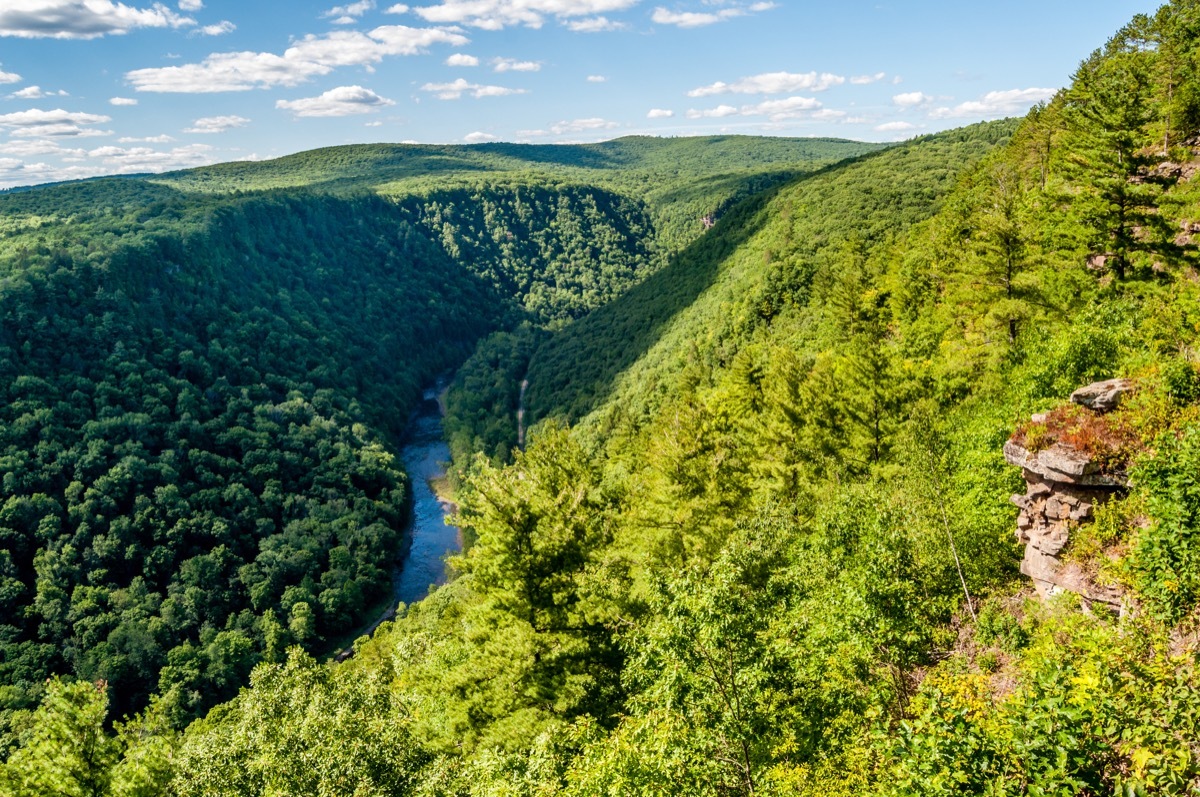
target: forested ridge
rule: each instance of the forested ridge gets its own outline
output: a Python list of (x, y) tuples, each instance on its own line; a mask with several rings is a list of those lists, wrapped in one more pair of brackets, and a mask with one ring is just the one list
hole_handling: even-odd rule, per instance
[[(1200, 557), (1196, 556), (1200, 511), (1200, 2), (1177, 0), (1136, 19), (1081, 63), (1068, 88), (1024, 118), (936, 134), (769, 186), (722, 209), (711, 231), (644, 239), (670, 215), (648, 203), (638, 213), (616, 175), (589, 195), (573, 176), (548, 192), (524, 178), (464, 179), (371, 199), (325, 195), (330, 214), (344, 203), (389, 203), (389, 235), (353, 220), (380, 259), (406, 242), (404, 264), (429, 263), (494, 314), (442, 342), (445, 358), (413, 369), (410, 384), (466, 357), (447, 400), (465, 552), (452, 561), (455, 578), (356, 644), (353, 659), (328, 665), (304, 650), (305, 635), (370, 580), (358, 542), (335, 537), (364, 526), (306, 514), (283, 549), (332, 534), (300, 582), (265, 578), (268, 546), (235, 582), (262, 584), (223, 628), (179, 626), (189, 585), (127, 584), (103, 597), (121, 623), (154, 611), (197, 661), (215, 661), (245, 635), (250, 686), (212, 680), (225, 701), (206, 712), (167, 687), (134, 714), (117, 673), (76, 669), (41, 684), (5, 675), (8, 731), (0, 785), (20, 794), (903, 795), (1191, 795), (1200, 789)], [(197, 393), (221, 411), (186, 422), (248, 438), (258, 417), (315, 446), (313, 463), (359, 462), (336, 482), (289, 485), (302, 499), (381, 513), (381, 491), (398, 489), (374, 379), (359, 383), (337, 340), (338, 369), (311, 349), (308, 382), (279, 397), (250, 390), (255, 359), (204, 355), (232, 392)], [(111, 567), (128, 510), (95, 513), (104, 494), (82, 484), (37, 498), (17, 492), (6, 541), (52, 540), (37, 567), (78, 584), (69, 597), (11, 575), (0, 595), (28, 608), (12, 638), (36, 646), (61, 615), (77, 635), (97, 626), (69, 614), (100, 594), (82, 576)], [(1014, 445), (1036, 460), (1043, 451), (1087, 455), (1075, 474), (1114, 487), (1084, 523), (1060, 514), (1069, 535), (1055, 552), (1091, 591), (1038, 594), (1021, 574), (1014, 492), (1051, 488), (1011, 463)], [(12, 462), (83, 433), (138, 426), (158, 412), (182, 440), (182, 410), (131, 407), (117, 389), (74, 385), (72, 369), (44, 363), (40, 383), (15, 372), (3, 426)], [(30, 283), (20, 307), (60, 294), (25, 274), (88, 273), (86, 257), (29, 249), (7, 269), (2, 291)], [(182, 538), (179, 580), (221, 567), (213, 541)], [(188, 396), (191, 370), (149, 360), (128, 374)], [(57, 229), (27, 192), (6, 236), (22, 240)], [(1094, 411), (1067, 399), (1082, 384), (1121, 377), (1122, 401)], [(311, 202), (271, 193), (193, 196), (179, 208), (181, 230), (205, 203)], [(515, 398), (524, 379), (534, 427), (524, 450), (515, 446)], [(157, 195), (175, 181), (241, 178), (242, 164), (123, 190)], [(551, 216), (577, 240), (540, 237), (522, 213)], [(285, 305), (276, 294), (243, 298), (263, 309), (257, 341)], [(97, 417), (40, 437), (83, 400)], [(59, 564), (76, 538), (93, 540), (76, 573)], [(108, 457), (158, 449), (125, 433)], [(427, 299), (426, 314), (466, 312), (466, 304)], [(402, 320), (365, 322), (361, 346)], [(351, 291), (364, 258), (332, 280)], [(36, 356), (5, 329), (12, 358)], [(67, 461), (86, 469), (93, 449), (79, 446)], [(271, 236), (254, 249), (272, 269)], [(167, 290), (129, 278), (120, 290)], [(163, 274), (178, 255), (160, 241)], [(153, 317), (130, 340), (164, 327)], [(112, 651), (136, 634), (107, 635)]]

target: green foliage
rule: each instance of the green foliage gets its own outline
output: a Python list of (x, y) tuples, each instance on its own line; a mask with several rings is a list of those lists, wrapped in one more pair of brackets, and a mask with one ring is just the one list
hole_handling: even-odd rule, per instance
[(104, 683), (68, 682), (53, 678), (47, 685), (45, 696), (37, 709), (20, 718), (17, 724), (18, 747), (0, 767), (0, 787), (14, 797), (53, 795), (69, 797), (149, 797), (162, 793), (171, 773), (171, 755), (177, 735), (169, 729), (159, 706), (154, 706), (141, 717), (116, 726), (115, 734), (110, 734), (105, 723), (108, 708), (107, 687)]
[[(628, 141), (623, 146), (586, 148), (557, 166), (608, 188), (529, 178), (528, 166), (569, 155), (561, 148), (525, 148), (509, 153), (454, 150), (468, 173), (485, 160), (494, 179), (393, 188), (393, 202), (361, 196), (362, 189), (401, 173), (371, 170), (384, 159), (412, 178), (443, 170), (442, 150), (414, 154), (404, 147), (325, 151), (251, 169), (236, 166), (167, 177), (93, 181), (5, 195), (0, 206), (10, 220), (0, 245), (1, 354), (0, 458), (5, 472), (0, 512), (0, 598), (6, 608), (0, 665), (14, 708), (30, 703), (46, 675), (60, 671), (109, 682), (117, 715), (141, 707), (156, 684), (180, 724), (234, 694), (256, 662), (296, 642), (314, 651), (355, 624), (390, 591), (389, 571), (403, 517), (405, 484), (392, 456), (408, 407), (422, 383), (462, 358), (480, 335), (523, 317), (562, 322), (613, 298), (659, 263), (653, 218), (640, 201), (614, 191), (651, 183), (664, 190), (717, 169), (749, 169), (746, 180), (729, 177), (726, 199), (759, 185), (757, 171), (785, 161), (813, 163), (874, 148), (845, 142), (759, 142), (738, 138), (721, 144), (721, 159), (678, 159), (659, 150), (699, 152), (697, 142)], [(492, 401), (485, 415), (451, 401), (461, 451), (483, 442), (501, 460), (517, 442), (510, 424), (487, 428), (506, 396)], [(221, 197), (229, 188), (311, 184), (315, 169), (338, 180), (311, 193)], [(506, 358), (515, 364), (529, 359), (525, 334)], [(516, 379), (495, 386), (513, 393)]]
[(405, 794), (426, 758), (409, 734), (405, 720), (406, 710), (381, 672), (368, 676), (320, 664), (294, 647), (283, 664), (259, 664), (251, 679), (251, 688), (192, 727), (175, 757), (172, 793), (185, 797), (192, 795), (310, 795), (320, 797), (349, 794), (377, 796)]
[(595, 473), (576, 444), (561, 430), (548, 426), (528, 451), (518, 453), (512, 466), (498, 471), (485, 463), (471, 479), (453, 521), (474, 541), (468, 553), (454, 562), (455, 568), (474, 575), (476, 586), (485, 591), (500, 610), (523, 619), (537, 632), (581, 627), (587, 623), (579, 608), (580, 588), (578, 581), (593, 554), (612, 539)]
[(737, 200), (835, 162), (882, 149), (884, 145), (833, 139), (730, 136), (675, 138), (630, 137), (585, 145), (539, 145), (496, 143), (469, 146), (437, 145), (359, 145), (319, 149), (264, 162), (229, 163), (154, 177), (134, 191), (151, 191), (158, 185), (173, 186), (185, 192), (222, 193), (288, 188), (343, 194), (377, 188), (382, 194), (400, 197), (427, 194), (456, 183), (477, 186), (483, 183), (538, 187), (559, 183), (597, 187), (647, 204), (661, 246), (675, 251), (701, 234), (703, 217), (717, 216)]
[(975, 625), (976, 638), (980, 644), (988, 647), (997, 646), (1010, 653), (1015, 653), (1024, 648), (1028, 640), (1028, 632), (1000, 601), (993, 600), (987, 602), (980, 608)]
[(890, 795), (1147, 794), (1190, 794), (1200, 782), (1200, 772), (1193, 743), (1200, 716), (1200, 694), (1194, 659), (1169, 655), (1162, 636), (1142, 628), (1111, 629), (1096, 621), (1059, 611), (1041, 622), (1033, 649), (1022, 663), (1017, 690), (1007, 694), (981, 673), (954, 673), (947, 667), (928, 678), (913, 706), (912, 719), (900, 724), (883, 754), (890, 763), (881, 793)]
[(513, 298), (535, 319), (544, 323), (574, 319), (610, 300), (658, 266), (652, 222), (638, 202), (594, 187), (543, 185), (510, 185), (485, 183), (457, 191), (442, 188), (424, 196), (398, 199), (400, 216), (438, 241), (449, 256), (492, 284), (499, 294)]
[(1134, 230), (1145, 230), (1160, 220), (1153, 210), (1162, 187), (1151, 180), (1134, 179), (1150, 165), (1152, 156), (1143, 150), (1154, 111), (1150, 103), (1152, 51), (1144, 30), (1135, 22), (1110, 41), (1103, 57), (1098, 53), (1079, 67), (1064, 105), (1069, 127), (1067, 171), (1079, 190), (1070, 202), (1086, 231), (1086, 239), (1093, 252), (1103, 252), (1111, 262), (1106, 264), (1120, 280), (1124, 278), (1134, 251), (1142, 248), (1145, 232), (1139, 236)]
[[(5, 474), (0, 512), (5, 611), (0, 670), (6, 683), (32, 693), (48, 674), (61, 671), (108, 682), (116, 716), (138, 710), (157, 685), (179, 723), (236, 693), (266, 646), (263, 616), (290, 617), (296, 640), (316, 650), (323, 636), (344, 629), (391, 589), (389, 570), (403, 520), (406, 484), (390, 449), (401, 426), (388, 404), (410, 402), (420, 384), (455, 359), (487, 327), (495, 296), (475, 278), (456, 269), (413, 229), (389, 219), (383, 201), (253, 200), (218, 210), (206, 230), (140, 230), (105, 248), (71, 237), (33, 252), (4, 249), (0, 383), (0, 456)], [(425, 304), (422, 322), (392, 311), (397, 294)], [(340, 224), (357, 232), (334, 234)]]
[(1150, 601), (1153, 611), (1167, 621), (1177, 621), (1193, 610), (1200, 599), (1200, 430), (1192, 424), (1178, 436), (1169, 432), (1155, 440), (1155, 455), (1142, 461), (1131, 476), (1145, 497), (1146, 509), (1152, 519), (1151, 525), (1137, 533), (1132, 567), (1139, 592)]

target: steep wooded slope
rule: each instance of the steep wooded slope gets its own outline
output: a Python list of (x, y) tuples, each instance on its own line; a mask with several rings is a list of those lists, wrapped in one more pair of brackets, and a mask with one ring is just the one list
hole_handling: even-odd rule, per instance
[(603, 405), (611, 411), (644, 415), (655, 411), (655, 400), (645, 396), (663, 388), (667, 372), (682, 368), (691, 357), (700, 357), (706, 367), (726, 364), (759, 327), (766, 327), (786, 308), (807, 305), (815, 275), (826, 273), (847, 244), (866, 250), (904, 235), (910, 226), (935, 213), (958, 176), (1011, 134), (1013, 123), (1003, 122), (917, 140), (850, 164), (839, 164), (737, 207), (710, 234), (677, 257), (671, 265), (616, 301), (539, 345), (530, 363), (528, 400), (532, 419), (562, 416), (572, 422)]

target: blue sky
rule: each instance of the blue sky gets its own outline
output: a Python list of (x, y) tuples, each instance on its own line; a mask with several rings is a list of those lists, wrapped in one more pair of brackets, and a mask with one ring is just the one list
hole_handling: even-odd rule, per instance
[(101, 174), (158, 171), (230, 160), (268, 158), (326, 145), (371, 142), (470, 143), (496, 140), (547, 143), (602, 140), (632, 134), (673, 136), (724, 133), (838, 137), (883, 142), (1018, 113), (1065, 84), (1080, 60), (1138, 12), (1151, 13), (1158, 4), (1133, 0), (1014, 0), (998, 3), (903, 0), (824, 2), (805, 0), (412, 0), (411, 4), (368, 0), (182, 0), (168, 4), (136, 0), (0, 0), (0, 188)]

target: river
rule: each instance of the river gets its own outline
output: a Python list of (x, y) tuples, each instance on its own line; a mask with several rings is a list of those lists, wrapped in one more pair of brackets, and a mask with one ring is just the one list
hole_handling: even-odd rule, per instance
[[(442, 413), (439, 396), (444, 384), (425, 389), (420, 403), (410, 419), (400, 457), (410, 483), (412, 502), (401, 550), (392, 570), (392, 605), (368, 625), (361, 628), (356, 636), (371, 636), (381, 624), (394, 618), (397, 603), (411, 604), (427, 596), (432, 586), (447, 583), (445, 557), (461, 550), (461, 541), (457, 528), (445, 524), (445, 518), (455, 509), (450, 502), (439, 500), (431, 483), (446, 476), (444, 466), (450, 459), (450, 450), (443, 438)], [(339, 648), (334, 658), (340, 663), (354, 654), (353, 645)]]
[(453, 509), (452, 505), (439, 499), (430, 483), (445, 476), (445, 465), (450, 459), (450, 450), (443, 437), (442, 414), (438, 399), (441, 385), (425, 389), (420, 405), (410, 421), (406, 441), (400, 452), (402, 462), (411, 484), (412, 506), (406, 538), (407, 550), (402, 555), (392, 574), (394, 600), (409, 604), (424, 598), (432, 585), (444, 584), (446, 580), (445, 555), (462, 550), (458, 529), (445, 523), (445, 518)]

